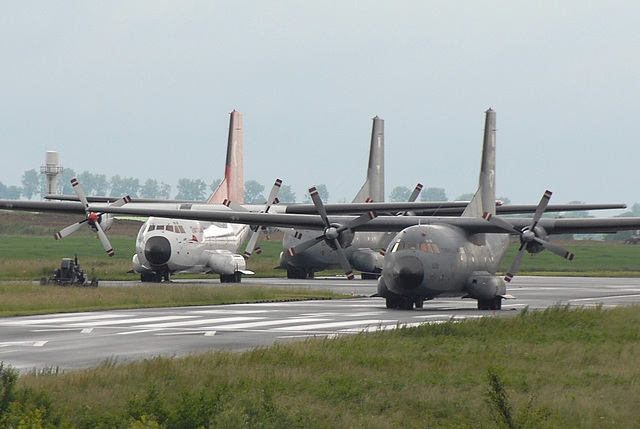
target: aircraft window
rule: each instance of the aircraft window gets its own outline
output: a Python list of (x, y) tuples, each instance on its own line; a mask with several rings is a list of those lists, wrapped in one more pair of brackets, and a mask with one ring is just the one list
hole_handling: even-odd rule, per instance
[(150, 226), (149, 224), (148, 231), (149, 232), (155, 230), (155, 226), (156, 225), (152, 224)]
[(433, 243), (421, 243), (419, 247), (420, 250), (429, 253), (440, 253), (440, 250), (437, 244)]
[(407, 243), (405, 246), (406, 249), (417, 249), (418, 247), (418, 243), (412, 242), (414, 243)]
[(169, 231), (173, 232), (174, 230), (174, 226), (172, 225), (167, 225), (166, 228), (167, 231)]
[(182, 233), (186, 233), (184, 229), (181, 225), (176, 225), (177, 232)]
[(392, 253), (397, 251), (400, 245), (400, 241), (396, 241), (393, 245), (391, 249), (391, 251)]
[(156, 228), (156, 230), (164, 230), (164, 225), (158, 225)]

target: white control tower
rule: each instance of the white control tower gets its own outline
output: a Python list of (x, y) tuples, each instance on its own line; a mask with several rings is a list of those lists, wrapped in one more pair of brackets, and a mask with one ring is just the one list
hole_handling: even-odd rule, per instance
[(41, 165), (40, 172), (46, 175), (46, 195), (53, 194), (57, 194), (57, 175), (63, 172), (63, 167), (59, 163), (59, 157), (57, 151), (47, 151), (46, 156), (46, 163), (43, 165)]

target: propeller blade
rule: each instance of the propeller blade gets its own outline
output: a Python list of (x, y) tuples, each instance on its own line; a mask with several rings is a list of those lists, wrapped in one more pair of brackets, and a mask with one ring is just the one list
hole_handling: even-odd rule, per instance
[(556, 244), (537, 238), (533, 239), (539, 244), (543, 246), (543, 248), (548, 250), (555, 254), (568, 260), (573, 260), (575, 255), (571, 252)]
[(485, 212), (482, 217), (486, 220), (493, 224), (510, 233), (515, 233), (520, 235), (523, 232), (508, 222), (497, 216), (490, 214), (492, 213)]
[(278, 200), (277, 201), (277, 196), (280, 190), (282, 184), (282, 180), (277, 178), (270, 192), (267, 202), (267, 207), (265, 208), (265, 212), (269, 211), (271, 205), (276, 204), (277, 204)]
[(311, 239), (300, 243), (295, 246), (288, 249), (286, 253), (290, 256), (294, 256), (297, 253), (299, 253), (311, 247), (324, 240), (325, 238), (324, 234)]
[(339, 233), (347, 229), (353, 229), (377, 217), (377, 212), (371, 211), (361, 215), (357, 218), (353, 220), (345, 225), (338, 227), (337, 232)]
[(336, 248), (341, 266), (346, 275), (348, 280), (353, 280), (355, 277), (351, 268), (351, 265), (343, 249), (340, 244), (338, 238), (334, 239), (334, 244)]
[[(260, 227), (254, 227), (256, 228), (251, 228), (252, 232), (246, 247), (243, 256), (247, 260), (254, 251), (258, 254), (260, 254), (261, 250), (259, 246), (256, 246), (260, 231)], [(268, 213), (270, 207), (278, 202), (277, 196), (281, 187), (282, 183), (282, 179), (276, 179), (276, 180), (271, 190), (268, 198), (266, 207), (263, 213)], [(231, 205), (227, 205), (227, 200), (225, 200), (225, 204), (229, 207), (235, 203), (228, 202)], [(241, 211), (246, 211), (243, 207), (239, 206)]]
[(313, 187), (309, 189), (309, 191), (311, 197), (314, 205), (316, 209), (320, 215), (326, 228), (330, 227), (330, 222), (329, 224), (327, 213), (322, 201), (316, 188), (317, 187)]
[(84, 191), (77, 178), (72, 178), (71, 181), (73, 188), (79, 199), (83, 204), (85, 208), (86, 212), (90, 211), (88, 209), (89, 205)]
[(71, 234), (81, 228), (83, 224), (87, 222), (87, 219), (83, 219), (83, 220), (64, 228), (53, 236), (57, 240), (58, 240), (67, 236)]
[(551, 196), (553, 192), (546, 190), (542, 197), (534, 215), (532, 223), (530, 228), (532, 231), (539, 221), (547, 207)]
[(527, 243), (522, 243), (512, 262), (509, 267), (508, 271), (504, 279), (506, 282), (510, 282), (513, 279), (523, 257), (527, 247)]
[(110, 257), (114, 257), (114, 251), (111, 245), (109, 240), (106, 235), (99, 222), (96, 222), (95, 225), (98, 235), (106, 252)]
[(248, 259), (255, 250), (257, 253), (261, 253), (257, 251), (260, 247), (256, 248), (256, 245), (259, 234), (259, 227), (256, 231), (252, 231), (252, 234), (248, 242), (243, 255), (245, 259)]
[(423, 185), (420, 183), (418, 183), (414, 189), (411, 195), (408, 200), (410, 202), (415, 202), (420, 193), (423, 188)]

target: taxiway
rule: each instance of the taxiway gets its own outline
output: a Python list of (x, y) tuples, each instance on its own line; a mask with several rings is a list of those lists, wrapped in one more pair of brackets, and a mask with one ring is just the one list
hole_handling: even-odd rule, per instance
[[(640, 278), (574, 278), (521, 276), (514, 279), (507, 291), (518, 299), (504, 301), (502, 311), (493, 312), (476, 310), (476, 301), (457, 298), (426, 301), (423, 309), (410, 311), (387, 309), (382, 298), (368, 298), (376, 291), (376, 282), (369, 280), (348, 281), (340, 278), (307, 280), (267, 279), (242, 279), (245, 284), (267, 284), (281, 287), (327, 289), (354, 296), (348, 299), (208, 306), (87, 312), (4, 318), (0, 319), (0, 361), (21, 371), (80, 368), (94, 366), (106, 361), (121, 363), (160, 356), (177, 356), (215, 350), (243, 350), (270, 345), (279, 341), (291, 341), (317, 336), (329, 337), (367, 331), (394, 329), (398, 327), (489, 316), (508, 317), (527, 307), (532, 310), (544, 309), (554, 305), (596, 305), (611, 306), (640, 304)], [(220, 283), (216, 280), (205, 280), (214, 287)]]

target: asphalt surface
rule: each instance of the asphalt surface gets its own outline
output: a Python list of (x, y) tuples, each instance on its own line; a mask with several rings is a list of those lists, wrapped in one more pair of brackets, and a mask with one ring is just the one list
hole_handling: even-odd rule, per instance
[[(368, 297), (376, 292), (376, 282), (371, 280), (348, 280), (339, 278), (304, 280), (268, 279), (243, 279), (244, 284), (267, 284), (281, 287), (327, 289), (355, 297), (350, 299), (172, 308), (105, 311), (4, 318), (0, 319), (0, 361), (21, 371), (81, 368), (94, 366), (107, 361), (121, 363), (160, 356), (177, 356), (213, 350), (245, 350), (282, 341), (293, 341), (315, 336), (330, 337), (366, 331), (393, 329), (397, 327), (489, 316), (502, 317), (513, 316), (524, 308), (543, 309), (557, 304), (583, 306), (597, 305), (610, 306), (640, 304), (640, 278), (592, 278), (526, 277), (516, 277), (507, 290), (516, 300), (505, 300), (501, 311), (480, 311), (476, 309), (476, 301), (457, 298), (428, 300), (423, 309), (410, 311), (386, 309), (384, 299)], [(218, 280), (188, 281), (175, 280), (179, 283), (205, 283), (215, 287), (220, 284)], [(100, 287), (123, 283), (101, 282)], [(140, 283), (129, 283), (133, 287)]]

